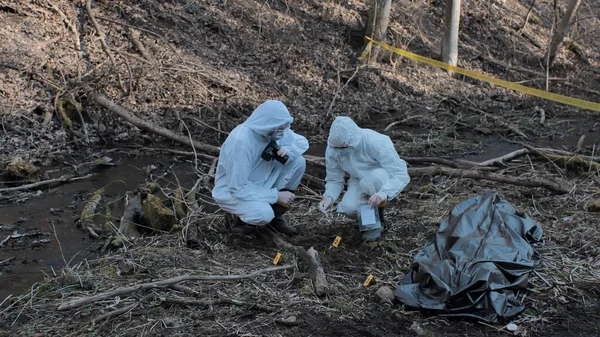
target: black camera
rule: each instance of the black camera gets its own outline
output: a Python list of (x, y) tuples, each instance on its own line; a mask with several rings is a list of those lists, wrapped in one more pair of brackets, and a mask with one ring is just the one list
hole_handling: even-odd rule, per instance
[(267, 145), (263, 151), (261, 155), (261, 158), (267, 161), (270, 161), (274, 159), (281, 163), (281, 164), (285, 164), (288, 161), (289, 157), (288, 155), (282, 156), (280, 156), (276, 153), (281, 149), (275, 141), (271, 140)]

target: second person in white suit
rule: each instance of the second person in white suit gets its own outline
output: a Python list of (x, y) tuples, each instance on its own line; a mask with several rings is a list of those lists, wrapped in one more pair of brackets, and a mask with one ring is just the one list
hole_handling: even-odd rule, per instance
[[(342, 213), (353, 219), (357, 219), (360, 203), (367, 203), (372, 208), (378, 207), (381, 222), (384, 222), (383, 215), (383, 209), (386, 203), (397, 196), (410, 181), (405, 161), (400, 158), (390, 138), (373, 130), (360, 128), (350, 117), (337, 117), (331, 125), (326, 152), (326, 184), (323, 199), (318, 206), (323, 213), (338, 199), (345, 185), (345, 174), (349, 173), (348, 187), (341, 201), (337, 206), (337, 212)], [(363, 239), (370, 241), (378, 239), (382, 233), (382, 228), (370, 229), (361, 229)]]

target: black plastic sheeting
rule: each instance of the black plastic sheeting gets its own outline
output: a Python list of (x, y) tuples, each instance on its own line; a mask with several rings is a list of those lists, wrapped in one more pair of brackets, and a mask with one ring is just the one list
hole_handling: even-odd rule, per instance
[(395, 295), (408, 308), (427, 309), (444, 316), (470, 317), (492, 323), (506, 321), (523, 311), (525, 307), (517, 298), (519, 291), (526, 288), (529, 276), (539, 261), (539, 257), (530, 243), (540, 240), (542, 235), (541, 226), (531, 218), (519, 212), (509, 203), (494, 192), (487, 193), (464, 200), (453, 208), (448, 218), (443, 221), (433, 240), (415, 256), (412, 268), (397, 285)]

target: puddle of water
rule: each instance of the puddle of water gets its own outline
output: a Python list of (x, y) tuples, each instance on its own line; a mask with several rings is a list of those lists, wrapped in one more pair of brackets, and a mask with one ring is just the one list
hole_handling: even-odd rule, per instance
[[(77, 228), (75, 221), (87, 199), (95, 191), (104, 187), (107, 200), (115, 200), (145, 181), (149, 174), (142, 168), (153, 164), (163, 169), (168, 169), (173, 158), (166, 158), (162, 161), (158, 158), (141, 158), (131, 159), (127, 158), (122, 160), (118, 166), (108, 167), (94, 170), (97, 175), (88, 180), (62, 185), (50, 190), (44, 190), (44, 195), (30, 199), (24, 203), (0, 206), (0, 242), (15, 233), (29, 235), (10, 239), (0, 248), (0, 302), (9, 295), (17, 296), (23, 294), (36, 282), (43, 281), (44, 274), (53, 275), (53, 269), (57, 274), (65, 265), (65, 261), (71, 265), (78, 263), (84, 259), (93, 257), (104, 241), (90, 238), (88, 234)], [(182, 162), (172, 168), (183, 187), (191, 188), (196, 177), (189, 163)], [(120, 200), (111, 205), (112, 213), (116, 220), (122, 215), (123, 207)], [(176, 183), (171, 173), (166, 179)], [(12, 258), (7, 264), (1, 262)]]

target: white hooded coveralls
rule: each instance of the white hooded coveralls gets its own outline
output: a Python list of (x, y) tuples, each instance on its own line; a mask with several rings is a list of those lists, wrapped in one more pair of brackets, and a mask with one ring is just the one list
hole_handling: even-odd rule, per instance
[(233, 129), (221, 147), (215, 178), (215, 186), (212, 191), (212, 196), (223, 211), (237, 215), (243, 221), (252, 225), (264, 225), (270, 223), (275, 216), (271, 205), (278, 201), (279, 191), (283, 189), (295, 190), (298, 186), (304, 173), (306, 166), (305, 160), (301, 155), (308, 149), (309, 144), (306, 138), (293, 132), (290, 128), (286, 128), (283, 133), (283, 137), (277, 142), (280, 147), (285, 147), (289, 152), (289, 158), (285, 165), (275, 160), (267, 161), (261, 158), (261, 154), (271, 139), (269, 133), (292, 123), (293, 119), (285, 105), (281, 101), (269, 100), (257, 107), (247, 120)]
[[(360, 203), (366, 203), (370, 196), (379, 191), (388, 200), (395, 198), (405, 187), (410, 181), (405, 161), (400, 158), (390, 138), (373, 130), (360, 128), (350, 117), (337, 117), (332, 124), (328, 140), (328, 145), (326, 149), (326, 182), (324, 198), (331, 197), (335, 203), (344, 188), (345, 176), (346, 171), (350, 176), (347, 189), (342, 200), (337, 207), (337, 211), (354, 219), (357, 215)], [(347, 150), (335, 149), (348, 146)]]

